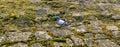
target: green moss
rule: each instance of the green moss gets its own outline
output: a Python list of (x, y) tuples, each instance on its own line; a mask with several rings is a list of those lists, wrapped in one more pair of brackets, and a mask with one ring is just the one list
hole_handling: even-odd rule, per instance
[(52, 32), (48, 30), (49, 31), (47, 31), (50, 36), (55, 37)]
[(6, 40), (4, 42), (3, 40), (0, 46), (6, 45), (9, 46), (17, 43), (21, 41), (16, 41), (18, 40), (14, 41)]
[(65, 5), (59, 2), (48, 2), (47, 4), (55, 8), (59, 8), (64, 6)]
[(90, 24), (90, 20), (83, 20), (82, 22), (85, 24)]
[(74, 5), (72, 5), (67, 8), (71, 9), (75, 9), (78, 8)]
[(64, 43), (63, 42), (64, 46), (65, 47), (70, 47), (68, 44)]
[(77, 35), (78, 33), (75, 28), (74, 30), (73, 28), (72, 33), (73, 31), (74, 35)]
[(50, 47), (54, 47), (54, 42), (52, 41), (48, 41), (48, 43)]
[(65, 42), (66, 41), (65, 38), (54, 38), (53, 41), (60, 42)]
[(94, 10), (87, 10), (89, 11), (84, 11), (80, 13), (84, 16), (95, 15), (99, 15), (100, 13)]
[(49, 44), (51, 46), (53, 46), (53, 41), (51, 40), (45, 40), (35, 39), (37, 38), (33, 35), (30, 36), (30, 37), (32, 40), (25, 42), (30, 46), (35, 43), (39, 43), (43, 45), (44, 46), (45, 46)]
[[(119, 27), (120, 29), (119, 25), (120, 26), (119, 22), (118, 21), (120, 20), (116, 20), (116, 21), (111, 19), (111, 16), (115, 15), (119, 15), (120, 14), (120, 10), (119, 7), (115, 7), (114, 6), (113, 11), (108, 9), (108, 11), (112, 11), (110, 16), (106, 17), (106, 16), (100, 14), (100, 12), (102, 12), (98, 6), (97, 6), (99, 2), (106, 2), (105, 0), (99, 0), (95, 1), (95, 3), (89, 5), (91, 6), (84, 4), (86, 5), (82, 5), (81, 3), (78, 5), (73, 4), (75, 3), (67, 2), (63, 2), (48, 0), (43, 0), (39, 2), (34, 2), (36, 3), (31, 2), (28, 0), (24, 1), (20, 0), (15, 1), (17, 0), (10, 1), (6, 0), (7, 1), (0, 1), (0, 14), (3, 13), (4, 13), (6, 17), (5, 18), (1, 18), (0, 21), (0, 27), (2, 27), (3, 28), (8, 26), (9, 27), (12, 29), (17, 28), (19, 31), (22, 28), (24, 28), (16, 24), (21, 24), (25, 26), (23, 27), (27, 27), (31, 28), (31, 29), (30, 33), (31, 32), (33, 33), (39, 29), (36, 24), (40, 24), (41, 25), (40, 23), (46, 24), (50, 24), (50, 26), (54, 26), (55, 25), (54, 20), (54, 16), (55, 16), (54, 14), (50, 15), (51, 13), (53, 11), (54, 11), (53, 13), (57, 11), (59, 16), (61, 16), (61, 18), (67, 20), (65, 21), (70, 20), (75, 20), (74, 23), (76, 24), (78, 22), (83, 22), (86, 26), (88, 30), (88, 32), (95, 34), (92, 30), (89, 30), (91, 26), (90, 23), (90, 21), (93, 21), (89, 19), (89, 16), (93, 16), (97, 17), (97, 20), (100, 20), (104, 23), (99, 26), (103, 28), (101, 29), (104, 31), (100, 32), (106, 35), (110, 38), (112, 38), (110, 37), (114, 35), (112, 34), (106, 30), (106, 26), (113, 25), (115, 25)], [(48, 31), (48, 34), (52, 36), (54, 38), (51, 40), (42, 40), (36, 39), (34, 35), (32, 35), (30, 36), (31, 40), (25, 41), (11, 41), (9, 40), (3, 41), (2, 45), (10, 45), (20, 42), (27, 43), (29, 46), (35, 43), (42, 43), (40, 44), (45, 45), (49, 44), (51, 46), (49, 47), (54, 47), (54, 42), (61, 42), (65, 44), (65, 46), (63, 47), (68, 47), (70, 46), (66, 45), (65, 41), (66, 38), (70, 38), (72, 36), (70, 35), (66, 36), (62, 38), (59, 38), (55, 36), (50, 32), (52, 31)], [(41, 21), (35, 21), (35, 18), (38, 17), (40, 17), (36, 14), (35, 10), (45, 8), (43, 7), (47, 7), (45, 6), (50, 7), (50, 11), (48, 8), (48, 10), (50, 13), (50, 14), (47, 14), (41, 15)], [(75, 31), (77, 30), (73, 29), (72, 31), (74, 34), (76, 36), (80, 38), (86, 38), (88, 37), (83, 35), (86, 33), (79, 33)], [(72, 11), (78, 12), (79, 11), (82, 15), (83, 16), (78, 16), (72, 17), (71, 12)], [(0, 34), (4, 34), (5, 32), (10, 30), (9, 28), (7, 29), (0, 29)], [(111, 1), (107, 1), (110, 3), (116, 3), (120, 2), (119, 0), (109, 0)], [(19, 12), (23, 12), (24, 14), (19, 14)], [(25, 22), (21, 23), (21, 20), (24, 21)], [(24, 17), (20, 18), (21, 15)], [(78, 46), (73, 46), (76, 47), (80, 47)], [(106, 6), (103, 7), (107, 8)], [(42, 29), (44, 30), (47, 28)], [(28, 21), (33, 21), (31, 22)], [(18, 20), (19, 18), (20, 20)], [(83, 47), (85, 47), (84, 45)], [(27, 25), (24, 25), (25, 24)], [(13, 25), (15, 26), (12, 26)]]
[(82, 16), (76, 16), (74, 17), (77, 22), (80, 22), (84, 20), (84, 17)]

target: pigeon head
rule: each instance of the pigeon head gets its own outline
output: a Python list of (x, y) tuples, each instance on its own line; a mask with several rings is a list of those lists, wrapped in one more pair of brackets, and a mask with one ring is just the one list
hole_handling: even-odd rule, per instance
[(57, 16), (55, 18), (56, 21), (60, 20), (60, 18), (61, 17)]

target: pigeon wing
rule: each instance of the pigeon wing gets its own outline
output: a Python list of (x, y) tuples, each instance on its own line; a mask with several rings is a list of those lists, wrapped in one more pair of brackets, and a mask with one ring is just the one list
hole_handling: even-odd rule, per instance
[(66, 21), (60, 20), (56, 22), (58, 23), (57, 24), (61, 25)]

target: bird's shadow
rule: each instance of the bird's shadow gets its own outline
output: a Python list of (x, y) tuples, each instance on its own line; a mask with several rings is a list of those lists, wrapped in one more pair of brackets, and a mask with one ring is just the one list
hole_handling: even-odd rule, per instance
[(57, 26), (54, 28), (61, 29), (67, 29), (67, 26)]

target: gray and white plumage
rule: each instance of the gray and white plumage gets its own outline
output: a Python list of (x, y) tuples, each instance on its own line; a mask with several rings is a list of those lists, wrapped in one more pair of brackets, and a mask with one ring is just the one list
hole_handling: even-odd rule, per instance
[(61, 26), (66, 26), (70, 25), (70, 23), (59, 18), (61, 17), (57, 16), (55, 18), (57, 24)]

